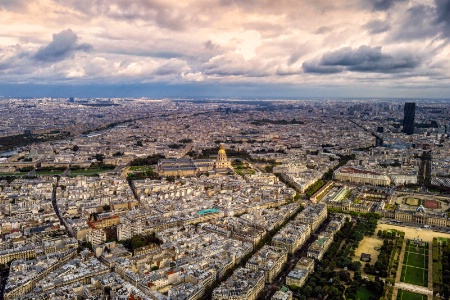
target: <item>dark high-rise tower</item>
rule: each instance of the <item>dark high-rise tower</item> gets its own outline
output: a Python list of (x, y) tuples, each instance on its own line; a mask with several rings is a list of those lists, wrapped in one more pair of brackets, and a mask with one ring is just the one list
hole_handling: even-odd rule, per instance
[(409, 103), (405, 103), (404, 108), (404, 113), (403, 128), (403, 132), (409, 135), (413, 134), (414, 130), (414, 126), (415, 110), (416, 103), (411, 102)]

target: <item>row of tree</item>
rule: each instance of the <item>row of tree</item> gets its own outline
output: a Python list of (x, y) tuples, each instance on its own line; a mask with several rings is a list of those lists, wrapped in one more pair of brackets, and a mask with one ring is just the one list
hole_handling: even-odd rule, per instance
[(310, 186), (305, 190), (305, 194), (309, 197), (310, 197), (326, 184), (326, 181), (320, 179), (315, 182), (315, 183)]
[(443, 242), (442, 245), (441, 249), (442, 253), (442, 280), (443, 284), (442, 291), (444, 299), (449, 299), (450, 295), (450, 244), (447, 242)]
[(161, 245), (162, 241), (157, 237), (156, 237), (155, 233), (152, 233), (148, 235), (137, 235), (130, 239), (120, 241), (118, 242), (125, 246), (124, 247), (132, 251), (133, 251), (141, 247), (146, 246), (152, 244), (156, 244)]
[(153, 165), (157, 164), (160, 159), (164, 159), (165, 157), (164, 155), (160, 154), (153, 154), (155, 155), (150, 155), (146, 157), (142, 158), (136, 158), (130, 162), (130, 166), (138, 166)]

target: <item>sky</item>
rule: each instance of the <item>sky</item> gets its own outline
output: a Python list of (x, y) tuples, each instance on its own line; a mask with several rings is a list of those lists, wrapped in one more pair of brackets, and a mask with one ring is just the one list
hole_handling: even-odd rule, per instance
[(450, 98), (450, 0), (144, 0), (0, 0), (0, 96), (44, 97), (251, 97), (363, 97)]

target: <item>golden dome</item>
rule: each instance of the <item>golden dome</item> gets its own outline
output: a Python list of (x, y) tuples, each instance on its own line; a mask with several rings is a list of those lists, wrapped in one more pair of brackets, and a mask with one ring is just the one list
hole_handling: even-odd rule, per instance
[(226, 152), (223, 144), (221, 144), (218, 152), (219, 155), (226, 155)]

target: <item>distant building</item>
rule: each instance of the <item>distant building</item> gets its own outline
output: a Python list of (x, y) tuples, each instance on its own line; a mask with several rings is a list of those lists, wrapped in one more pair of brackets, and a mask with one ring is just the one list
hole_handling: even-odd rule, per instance
[(302, 287), (306, 281), (309, 275), (314, 272), (314, 260), (315, 259), (306, 257), (300, 259), (296, 266), (293, 270), (289, 272), (286, 278), (286, 284), (290, 286), (293, 286)]
[(255, 272), (259, 271), (263, 271), (265, 276), (265, 283), (271, 283), (281, 270), (283, 266), (287, 261), (288, 253), (286, 249), (270, 246), (265, 245), (248, 260), (245, 267)]
[(389, 177), (383, 174), (371, 171), (359, 169), (353, 167), (347, 166), (343, 166), (333, 172), (333, 176), (335, 180), (344, 181), (367, 184), (384, 186), (388, 186), (392, 183)]
[(376, 141), (375, 145), (376, 147), (380, 147), (383, 146), (384, 141), (382, 140), (384, 139), (378, 136), (376, 136)]
[(272, 296), (271, 300), (292, 300), (293, 298), (293, 294), (292, 292), (288, 290), (286, 291), (280, 291), (282, 290), (278, 291)]
[(216, 169), (227, 169), (231, 167), (230, 161), (227, 158), (226, 152), (223, 144), (221, 144), (219, 149), (217, 158), (215, 164)]
[(195, 160), (191, 158), (169, 159), (162, 159), (158, 162), (157, 171), (160, 176), (195, 176), (200, 173), (212, 172), (215, 171), (218, 173), (225, 171), (230, 168), (231, 168), (231, 164), (227, 157), (225, 149), (221, 143), (217, 158), (216, 160), (204, 159)]
[(283, 248), (287, 249), (289, 253), (293, 253), (301, 247), (306, 241), (310, 237), (311, 229), (309, 225), (303, 224), (294, 225), (292, 224), (288, 224), (275, 235), (272, 240), (272, 244), (277, 247)]
[(96, 229), (89, 231), (86, 235), (86, 241), (91, 243), (94, 246), (100, 245), (106, 241), (106, 232), (101, 229)]
[(117, 239), (118, 241), (130, 239), (135, 236), (143, 233), (143, 225), (142, 223), (139, 219), (138, 221), (131, 223), (126, 223), (118, 225), (117, 226)]
[(404, 104), (404, 110), (403, 131), (405, 134), (410, 135), (414, 133), (414, 126), (415, 112), (416, 104), (413, 102), (409, 102)]
[(290, 271), (286, 277), (286, 284), (290, 286), (293, 286), (302, 287), (306, 281), (306, 280), (308, 277), (308, 272), (305, 270), (299, 270), (293, 269), (295, 270)]
[(74, 103), (75, 101), (73, 97), (70, 97), (69, 99), (69, 103)]
[(315, 232), (325, 220), (327, 217), (327, 213), (328, 213), (326, 204), (321, 203), (320, 204), (310, 205), (297, 215), (296, 220), (297, 220), (301, 223), (305, 224), (311, 228), (311, 233)]
[(158, 162), (157, 171), (160, 176), (194, 176), (201, 172), (207, 172), (213, 170), (214, 166), (214, 161), (210, 160), (195, 160), (191, 158), (182, 158), (178, 159), (162, 159)]
[(221, 283), (220, 286), (215, 289), (212, 294), (212, 300), (253, 300), (257, 299), (259, 294), (263, 291), (264, 287), (264, 272), (260, 270), (252, 270), (244, 268), (238, 268), (233, 274), (233, 275), (224, 282)]
[(333, 235), (330, 233), (322, 232), (318, 237), (309, 247), (307, 253), (307, 257), (310, 258), (321, 260), (328, 249), (332, 243), (333, 239)]

